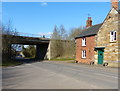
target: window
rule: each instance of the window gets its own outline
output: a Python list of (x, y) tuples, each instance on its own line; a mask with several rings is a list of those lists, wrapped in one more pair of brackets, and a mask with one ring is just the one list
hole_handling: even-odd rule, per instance
[(86, 58), (86, 50), (83, 50), (82, 53), (82, 58)]
[(110, 34), (110, 42), (112, 42), (116, 41), (116, 31), (111, 31)]
[(86, 38), (82, 38), (82, 46), (86, 46)]

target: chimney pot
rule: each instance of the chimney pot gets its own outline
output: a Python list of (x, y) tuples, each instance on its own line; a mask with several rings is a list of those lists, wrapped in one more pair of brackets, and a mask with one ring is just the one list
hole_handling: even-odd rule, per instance
[(112, 7), (113, 7), (118, 10), (118, 5), (119, 1), (117, 0), (111, 0)]
[(88, 28), (92, 26), (92, 18), (90, 17), (88, 17), (88, 20), (86, 22), (86, 28)]
[(88, 17), (88, 20), (91, 20), (91, 17)]

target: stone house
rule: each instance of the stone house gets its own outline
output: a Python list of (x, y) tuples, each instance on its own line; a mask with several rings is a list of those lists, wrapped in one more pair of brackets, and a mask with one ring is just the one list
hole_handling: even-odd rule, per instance
[(119, 62), (120, 60), (119, 56), (120, 54), (120, 49), (119, 47), (120, 43), (117, 42), (119, 42), (118, 39), (120, 39), (120, 31), (118, 27), (120, 24), (118, 17), (120, 16), (120, 13), (118, 7), (118, 0), (112, 0), (111, 5), (112, 3), (112, 7), (102, 24), (92, 25), (92, 21), (91, 17), (88, 17), (88, 20), (86, 22), (86, 28), (80, 35), (75, 38), (76, 44), (76, 62), (89, 63), (87, 64), (91, 63), (102, 64), (106, 62), (109, 64), (109, 63), (114, 62)]

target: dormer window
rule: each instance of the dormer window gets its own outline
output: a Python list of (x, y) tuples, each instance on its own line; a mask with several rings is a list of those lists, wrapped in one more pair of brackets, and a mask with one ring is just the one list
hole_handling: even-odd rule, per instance
[(117, 37), (116, 32), (117, 31), (111, 31), (110, 34), (110, 42), (112, 42), (116, 41), (116, 35)]
[(86, 46), (86, 38), (82, 38), (82, 46)]

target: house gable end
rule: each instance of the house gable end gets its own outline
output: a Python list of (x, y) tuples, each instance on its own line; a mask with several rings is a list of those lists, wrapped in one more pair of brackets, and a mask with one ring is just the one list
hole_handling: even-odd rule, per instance
[[(101, 26), (102, 27), (107, 19), (110, 18), (111, 18), (112, 15), (113, 17), (113, 13), (115, 15), (116, 14), (120, 15), (120, 10), (117, 10), (113, 7), (108, 13)], [(111, 17), (110, 15), (111, 13)], [(99, 28), (99, 30), (100, 30), (100, 29)]]
[[(118, 20), (118, 16), (120, 15), (118, 11), (119, 10), (117, 10), (114, 8), (112, 8), (109, 12), (104, 21), (101, 27), (98, 32), (98, 33), (96, 37), (96, 47), (105, 47), (104, 52), (104, 61), (118, 61), (118, 37), (119, 35), (118, 22), (119, 24)], [(97, 58), (96, 59), (97, 61)]]

